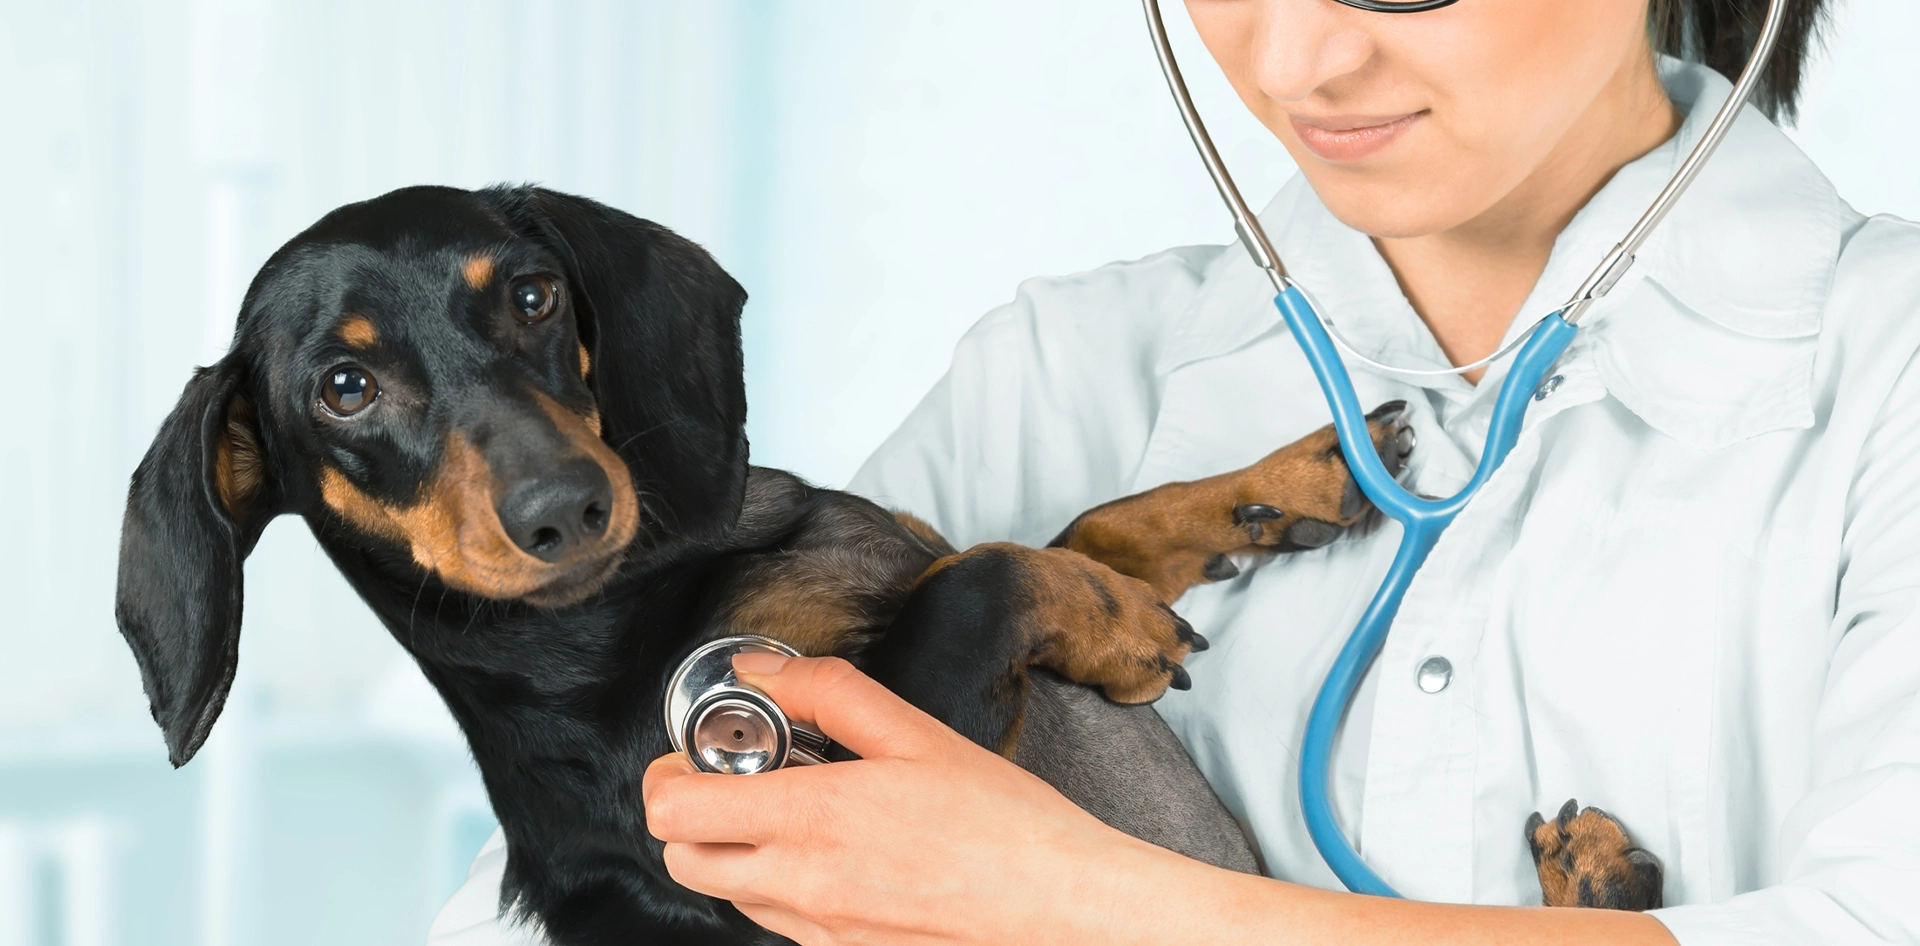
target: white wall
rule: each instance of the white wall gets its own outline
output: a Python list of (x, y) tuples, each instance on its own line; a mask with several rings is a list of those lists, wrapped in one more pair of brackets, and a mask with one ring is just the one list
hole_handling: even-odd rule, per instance
[[(125, 479), (193, 366), (219, 357), (247, 278), (273, 248), (330, 207), (407, 184), (534, 180), (592, 196), (675, 227), (709, 246), (752, 292), (746, 324), (755, 459), (838, 485), (937, 377), (959, 332), (1029, 275), (1075, 271), (1177, 243), (1224, 240), (1229, 232), (1167, 100), (1134, 4), (1125, 0), (555, 0), (307, 0), (275, 4), (245, 0), (0, 0), (0, 108), (11, 134), (0, 154), (0, 331), (7, 354), (0, 440), (0, 750), (0, 908), (25, 902), (39, 920), (0, 920), (0, 942), (413, 942), (486, 822), (476, 783), (435, 699), (294, 522), (276, 523), (248, 566), (248, 614), (236, 697), (202, 760), (171, 773), (110, 614), (115, 553)], [(1858, 206), (1920, 218), (1917, 114), (1920, 5), (1910, 0), (1844, 0), (1831, 54), (1815, 72), (1798, 137)], [(1269, 194), (1291, 171), (1282, 153), (1237, 107), (1176, 14), (1172, 17), (1203, 108), (1249, 196)], [(105, 899), (102, 925), (68, 929), (49, 919), (78, 895)]]

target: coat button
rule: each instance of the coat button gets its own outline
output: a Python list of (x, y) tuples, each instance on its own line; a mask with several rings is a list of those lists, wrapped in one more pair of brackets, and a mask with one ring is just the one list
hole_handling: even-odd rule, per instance
[(1423, 661), (1417, 671), (1416, 679), (1418, 687), (1424, 692), (1431, 694), (1441, 692), (1449, 685), (1452, 673), (1451, 662), (1440, 656), (1432, 656)]
[(1544, 380), (1535, 391), (1533, 397), (1534, 401), (1543, 401), (1552, 395), (1561, 385), (1564, 381), (1564, 375), (1557, 374)]

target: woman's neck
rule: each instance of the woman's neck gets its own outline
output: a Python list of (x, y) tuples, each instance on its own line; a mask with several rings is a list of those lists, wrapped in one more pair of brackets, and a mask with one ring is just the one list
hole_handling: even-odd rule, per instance
[[(1629, 63), (1536, 171), (1487, 211), (1457, 227), (1425, 236), (1374, 239), (1405, 294), (1452, 364), (1466, 364), (1494, 351), (1544, 270), (1556, 238), (1583, 205), (1622, 167), (1666, 141), (1678, 129), (1681, 117), (1667, 98), (1650, 55)], [(1463, 374), (1467, 381), (1477, 383), (1485, 368)]]

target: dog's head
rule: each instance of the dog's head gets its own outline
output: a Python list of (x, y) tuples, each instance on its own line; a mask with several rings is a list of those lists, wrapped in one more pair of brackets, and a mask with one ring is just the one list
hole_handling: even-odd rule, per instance
[(676, 537), (697, 540), (725, 529), (737, 517), (747, 466), (738, 324), (745, 293), (702, 249), (658, 226), (585, 199), (532, 188), (469, 191), (417, 186), (334, 211), (272, 255), (247, 292), (230, 354), (194, 376), (134, 475), (123, 530), (117, 611), (176, 766), (194, 755), (221, 709), (234, 672), (241, 613), (241, 565), (269, 520), (282, 513), (304, 514), (336, 555), (344, 549), (399, 581), (437, 581), (454, 593), (552, 608), (578, 602), (603, 586), (636, 551)]

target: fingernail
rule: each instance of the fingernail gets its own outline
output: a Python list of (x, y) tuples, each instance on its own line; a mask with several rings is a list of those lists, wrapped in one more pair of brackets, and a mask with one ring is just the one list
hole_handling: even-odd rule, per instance
[(746, 652), (735, 654), (732, 659), (732, 664), (736, 672), (757, 675), (770, 675), (778, 673), (791, 658), (782, 654), (763, 652)]

